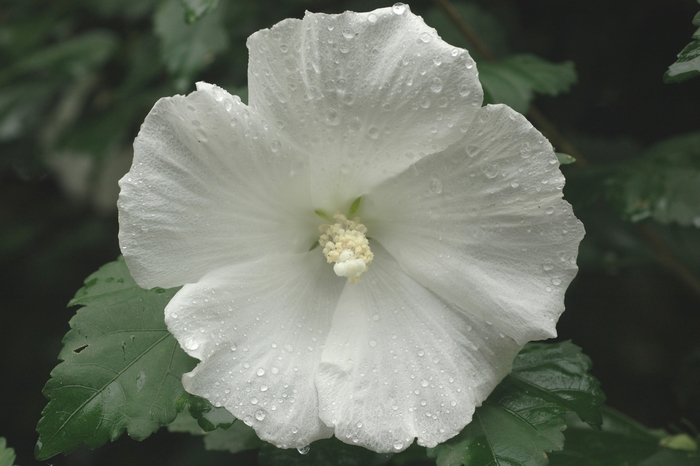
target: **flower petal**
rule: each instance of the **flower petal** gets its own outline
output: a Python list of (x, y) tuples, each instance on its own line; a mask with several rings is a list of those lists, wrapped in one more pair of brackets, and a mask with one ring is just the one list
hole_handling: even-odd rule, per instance
[(475, 65), (467, 51), (450, 46), (405, 5), (365, 13), (346, 12), (338, 15), (306, 14), (303, 20), (285, 20), (270, 29), (257, 32), (248, 39), (250, 57), (248, 78), (250, 105), (296, 138), (297, 143), (311, 153), (312, 191), (315, 207), (325, 209), (344, 208), (378, 182), (401, 171), (420, 157), (444, 148), (461, 137), (460, 127), (467, 125), (481, 105), (483, 95)]
[(307, 157), (297, 152), (257, 114), (220, 88), (199, 82), (198, 90), (185, 97), (179, 96), (160, 99), (146, 119), (134, 144), (134, 160), (130, 171), (120, 181), (121, 190), (119, 202), (120, 246), (134, 278), (143, 287), (172, 287), (195, 281), (209, 271), (222, 266), (259, 257), (271, 251), (304, 252), (313, 243), (315, 219), (311, 207), (308, 185)]
[(505, 105), (483, 107), (463, 139), (442, 153), (424, 158), (400, 175), (384, 183), (363, 199), (362, 217), (372, 238), (381, 243), (397, 260), (405, 272), (422, 285), (476, 317), (492, 323), (519, 343), (556, 336), (555, 323), (564, 308), (564, 291), (577, 272), (576, 261), (578, 245), (584, 234), (583, 226), (574, 216), (570, 205), (562, 199), (563, 177), (550, 144), (525, 118)]
[(512, 362), (521, 346), (482, 321), (470, 317), (439, 298), (406, 275), (395, 261), (381, 246), (373, 244), (375, 259), (360, 283), (345, 287), (333, 318), (333, 322), (317, 377), (321, 418), (335, 429), (335, 436), (345, 442), (358, 444), (378, 452), (400, 451), (408, 447), (416, 436), (420, 445), (433, 446), (454, 436), (470, 421), (474, 410), (510, 370)]
[(188, 392), (206, 398), (216, 406), (222, 406), (256, 430), (260, 438), (283, 448), (302, 447), (317, 439), (331, 437), (332, 431), (319, 419), (317, 393), (313, 382), (335, 306), (346, 282), (335, 276), (318, 251), (302, 254), (269, 256), (257, 261), (218, 269), (204, 276), (198, 283), (185, 285), (166, 306), (166, 323), (185, 351), (202, 362), (191, 372), (183, 376), (183, 385)]

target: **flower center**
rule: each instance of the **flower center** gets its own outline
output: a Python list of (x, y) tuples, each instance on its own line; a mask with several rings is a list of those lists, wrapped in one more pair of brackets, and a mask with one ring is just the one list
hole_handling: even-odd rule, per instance
[(320, 237), (318, 242), (322, 247), (328, 263), (335, 263), (333, 268), (336, 275), (348, 278), (350, 283), (359, 283), (360, 275), (366, 271), (373, 258), (373, 254), (370, 249), (366, 235), (367, 229), (360, 221), (359, 217), (349, 220), (343, 215), (338, 213), (333, 216), (336, 223), (332, 224), (326, 224), (319, 226)]

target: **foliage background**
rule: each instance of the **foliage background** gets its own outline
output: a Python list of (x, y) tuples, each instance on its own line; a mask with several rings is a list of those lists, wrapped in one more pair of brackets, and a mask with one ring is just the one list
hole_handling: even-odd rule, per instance
[[(1, 0), (0, 7), (0, 309), (2, 336), (0, 343), (0, 433), (17, 452), (17, 464), (34, 464), (35, 427), (46, 401), (40, 392), (53, 367), (74, 310), (64, 307), (89, 273), (117, 256), (116, 181), (129, 166), (130, 144), (145, 116), (157, 97), (192, 91), (195, 78), (217, 83), (234, 92), (244, 90), (247, 56), (245, 37), (286, 17), (301, 17), (305, 9), (316, 12), (366, 11), (393, 3), (368, 0), (221, 0), (216, 10), (202, 19), (196, 37), (189, 37), (180, 0)], [(498, 54), (530, 53), (553, 62), (574, 61), (579, 81), (566, 95), (536, 98), (535, 103), (590, 162), (591, 169), (575, 164), (562, 167), (569, 182), (566, 193), (589, 232), (581, 245), (580, 270), (567, 295), (567, 310), (559, 323), (560, 339), (573, 339), (594, 361), (593, 373), (601, 380), (609, 404), (650, 427), (689, 429), (683, 419), (700, 428), (700, 293), (662, 263), (644, 236), (653, 231), (696, 279), (700, 276), (700, 227), (642, 221), (645, 231), (622, 219), (614, 203), (597, 194), (606, 183), (605, 168), (617, 163), (630, 167), (646, 148), (670, 137), (699, 130), (700, 80), (665, 85), (661, 77), (695, 31), (691, 21), (699, 6), (694, 0), (592, 0), (584, 3), (549, 0), (476, 0), (468, 3), (489, 14), (473, 26), (496, 23), (505, 35), (484, 36)], [(154, 464), (183, 465), (231, 463), (229, 454), (202, 451), (200, 439), (162, 431), (140, 444), (125, 438), (96, 451), (80, 450), (68, 457), (53, 458), (49, 464), (85, 465)], [(434, 2), (412, 1), (410, 7), (452, 43), (460, 40)], [(237, 460), (244, 464), (256, 455), (243, 453)], [(693, 211), (700, 219), (700, 194)]]

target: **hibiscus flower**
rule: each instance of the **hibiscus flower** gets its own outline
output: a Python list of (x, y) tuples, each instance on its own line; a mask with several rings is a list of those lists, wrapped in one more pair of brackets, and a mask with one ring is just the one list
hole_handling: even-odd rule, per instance
[(266, 440), (282, 448), (301, 447), (330, 436), (380, 452), (401, 451), (414, 442), (431, 447), (457, 434), (470, 420), (475, 409), (510, 370), (513, 359), (526, 342), (555, 336), (566, 287), (576, 273), (575, 257), (584, 230), (561, 195), (564, 181), (550, 143), (523, 117), (504, 105), (483, 106), (477, 70), (467, 51), (448, 45), (404, 4), (367, 13), (307, 14), (303, 20), (289, 19), (249, 37), (249, 105), (212, 84), (198, 83), (195, 93), (161, 99), (147, 117), (134, 144), (134, 165), (120, 183), (120, 246), (135, 280), (143, 287), (182, 287), (164, 310), (166, 323), (185, 351), (201, 362), (181, 380), (186, 390), (230, 411)]

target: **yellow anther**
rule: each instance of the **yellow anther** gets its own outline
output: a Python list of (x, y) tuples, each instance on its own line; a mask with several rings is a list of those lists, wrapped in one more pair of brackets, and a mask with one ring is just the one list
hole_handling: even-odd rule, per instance
[(349, 220), (343, 215), (338, 213), (334, 215), (335, 224), (324, 224), (319, 227), (320, 236), (319, 243), (323, 248), (323, 252), (329, 263), (335, 263), (334, 272), (339, 276), (347, 277), (350, 283), (359, 283), (360, 275), (366, 271), (373, 258), (373, 254), (369, 247), (368, 239), (365, 235), (367, 231), (366, 227), (356, 218)]

